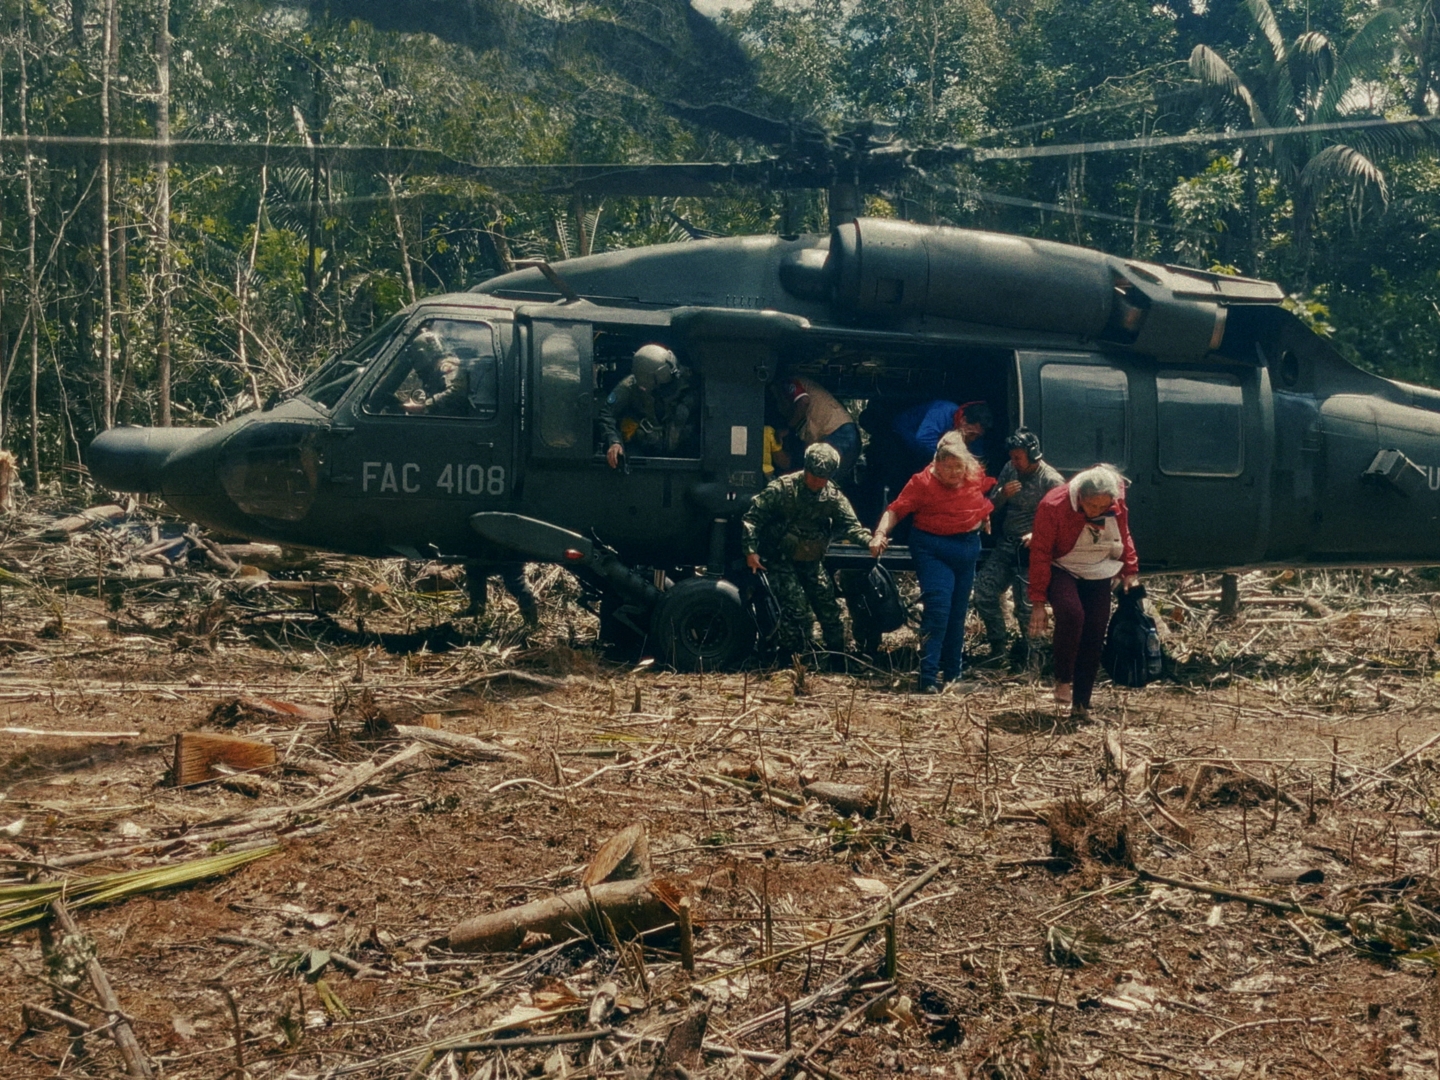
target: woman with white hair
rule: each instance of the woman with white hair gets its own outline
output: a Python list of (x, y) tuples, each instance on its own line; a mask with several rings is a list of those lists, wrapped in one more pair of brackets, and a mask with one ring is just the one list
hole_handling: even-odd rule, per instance
[(918, 692), (939, 694), (945, 683), (960, 679), (966, 617), (980, 546), (980, 533), (994, 507), (985, 494), (995, 484), (966, 446), (962, 433), (952, 430), (939, 439), (932, 463), (913, 476), (883, 514), (870, 543), (871, 554), (878, 558), (889, 544), (888, 535), (906, 516), (915, 515), (908, 546), (922, 590), (921, 656)]
[(1038, 503), (1031, 540), (1028, 596), (1034, 606), (1029, 627), (1031, 639), (1047, 630), (1046, 600), (1054, 610), (1054, 701), (1072, 706), (1073, 713), (1082, 717), (1088, 711), (1109, 621), (1112, 584), (1118, 576), (1125, 591), (1138, 583), (1138, 560), (1128, 525), (1128, 514), (1124, 498), (1125, 481), (1116, 468), (1101, 464), (1080, 472), (1066, 484), (1053, 489)]

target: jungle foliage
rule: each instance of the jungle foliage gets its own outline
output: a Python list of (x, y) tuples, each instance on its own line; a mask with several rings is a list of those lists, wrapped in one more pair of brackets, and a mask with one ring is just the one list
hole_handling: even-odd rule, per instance
[[(195, 139), (229, 142), (431, 147), (462, 161), (495, 164), (731, 160), (770, 152), (678, 121), (665, 104), (725, 102), (771, 117), (840, 129), (859, 118), (889, 121), (906, 140), (1000, 146), (1065, 144), (1327, 124), (1327, 130), (950, 167), (868, 195), (867, 212), (1038, 235), (1142, 257), (1239, 270), (1282, 281), (1306, 316), (1359, 363), (1394, 376), (1440, 384), (1440, 168), (1434, 151), (1440, 123), (1345, 129), (1356, 121), (1434, 117), (1440, 110), (1440, 0), (759, 0), (710, 20), (679, 0), (454, 0), (313, 0), (0, 0), (0, 133)], [(490, 189), (463, 177), (268, 166), (153, 166), (86, 155), (27, 155), (10, 146), (0, 159), (0, 438), (46, 481), (75, 477), (82, 445), (109, 422), (208, 424), (248, 409), (419, 295), (468, 287), (528, 256), (561, 259), (595, 250), (778, 229), (787, 200), (780, 192), (736, 190), (721, 198), (568, 198)], [(823, 193), (791, 196), (790, 219), (823, 228)]]

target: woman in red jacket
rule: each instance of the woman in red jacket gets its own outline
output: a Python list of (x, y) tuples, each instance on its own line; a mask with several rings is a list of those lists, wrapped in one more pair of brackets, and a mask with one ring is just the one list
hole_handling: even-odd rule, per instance
[(1048, 599), (1055, 616), (1053, 650), (1055, 678), (1054, 701), (1072, 705), (1074, 714), (1083, 715), (1088, 711), (1109, 620), (1112, 583), (1118, 576), (1125, 591), (1138, 583), (1138, 560), (1128, 525), (1123, 476), (1110, 465), (1097, 465), (1076, 475), (1069, 483), (1051, 490), (1041, 501), (1036, 512), (1030, 546), (1029, 598), (1034, 606), (1029, 627), (1032, 639), (1047, 629), (1045, 603)]
[(944, 683), (960, 679), (966, 615), (980, 549), (980, 533), (994, 507), (984, 494), (996, 483), (967, 448), (960, 431), (951, 431), (940, 438), (932, 464), (913, 476), (883, 514), (869, 549), (876, 558), (888, 547), (888, 535), (899, 521), (912, 514), (915, 518), (908, 545), (922, 590), (923, 612), (921, 629), (922, 647), (918, 692), (938, 694)]

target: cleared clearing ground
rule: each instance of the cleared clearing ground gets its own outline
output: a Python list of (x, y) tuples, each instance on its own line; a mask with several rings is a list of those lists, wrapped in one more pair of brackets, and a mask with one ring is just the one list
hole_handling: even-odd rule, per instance
[[(0, 876), (45, 880), (174, 863), (279, 837), (280, 851), (197, 885), (74, 911), (157, 1073), (173, 1077), (650, 1076), (662, 1040), (689, 1012), (708, 1006), (707, 1053), (655, 1075), (760, 1076), (790, 1044), (808, 1075), (1305, 1077), (1438, 1074), (1440, 930), (1440, 749), (1385, 768), (1440, 732), (1435, 620), (1424, 581), (1392, 574), (1366, 593), (1353, 578), (1265, 574), (1241, 583), (1251, 601), (1236, 621), (1219, 622), (1205, 581), (1159, 581), (1152, 594), (1171, 612), (1177, 681), (1127, 694), (1102, 686), (1093, 723), (1072, 730), (1046, 708), (1039, 678), (988, 674), (968, 697), (915, 698), (898, 675), (749, 674), (682, 676), (607, 661), (589, 647), (594, 622), (575, 609), (564, 579), (545, 577), (547, 634), (522, 644), (508, 600), (493, 600), (490, 643), (404, 657), (344, 640), (282, 590), (269, 608), (225, 582), (125, 597), (116, 611), (88, 594), (5, 584), (0, 726), (97, 733), (78, 737), (3, 736), (0, 817)], [(640, 955), (602, 935), (505, 954), (453, 954), (433, 944), (462, 919), (570, 890), (605, 838), (644, 822), (655, 872), (693, 898), (697, 973), (682, 972), (673, 936), (656, 934)], [(0, 937), (0, 1072), (16, 1076), (122, 1076), (121, 1055), (103, 1032), (76, 1039), (22, 1019), (27, 1003), (104, 1026), (89, 983), (64, 984), (33, 928)], [(174, 734), (195, 729), (271, 741), (282, 764), (264, 775), (178, 789), (165, 785)], [(358, 765), (385, 762), (413, 742), (392, 729), (426, 715), (520, 755), (516, 761), (473, 761), (428, 748), (347, 793)], [(898, 972), (888, 1001), (862, 1009), (887, 989), (883, 929), (844, 956), (850, 931), (883, 914), (891, 891), (940, 864), (894, 919)], [(391, 580), (391, 605), (370, 615), (370, 630), (421, 631), (458, 598), (408, 595)], [(874, 818), (842, 818), (800, 790), (813, 779), (863, 785), (887, 805)], [(616, 1032), (591, 1041), (448, 1052), (449, 1043), (596, 1030)], [(217, 706), (243, 695), (316, 707), (297, 716)], [(367, 564), (330, 562), (318, 576), (377, 579)], [(613, 1009), (591, 1003), (605, 982), (615, 983)], [(1214, 888), (1268, 900), (1268, 908), (1215, 895)]]

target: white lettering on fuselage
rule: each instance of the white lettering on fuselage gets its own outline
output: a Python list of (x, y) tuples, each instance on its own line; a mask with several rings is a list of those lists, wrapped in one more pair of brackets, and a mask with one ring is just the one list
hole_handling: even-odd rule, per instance
[[(432, 484), (434, 489), (452, 495), (477, 495), (500, 496), (506, 492), (506, 468), (500, 465), (487, 466), (481, 463), (446, 463)], [(427, 486), (421, 464), (406, 461), (398, 466), (394, 462), (367, 461), (362, 463), (361, 491), (365, 495), (376, 489), (381, 493), (418, 494)]]

